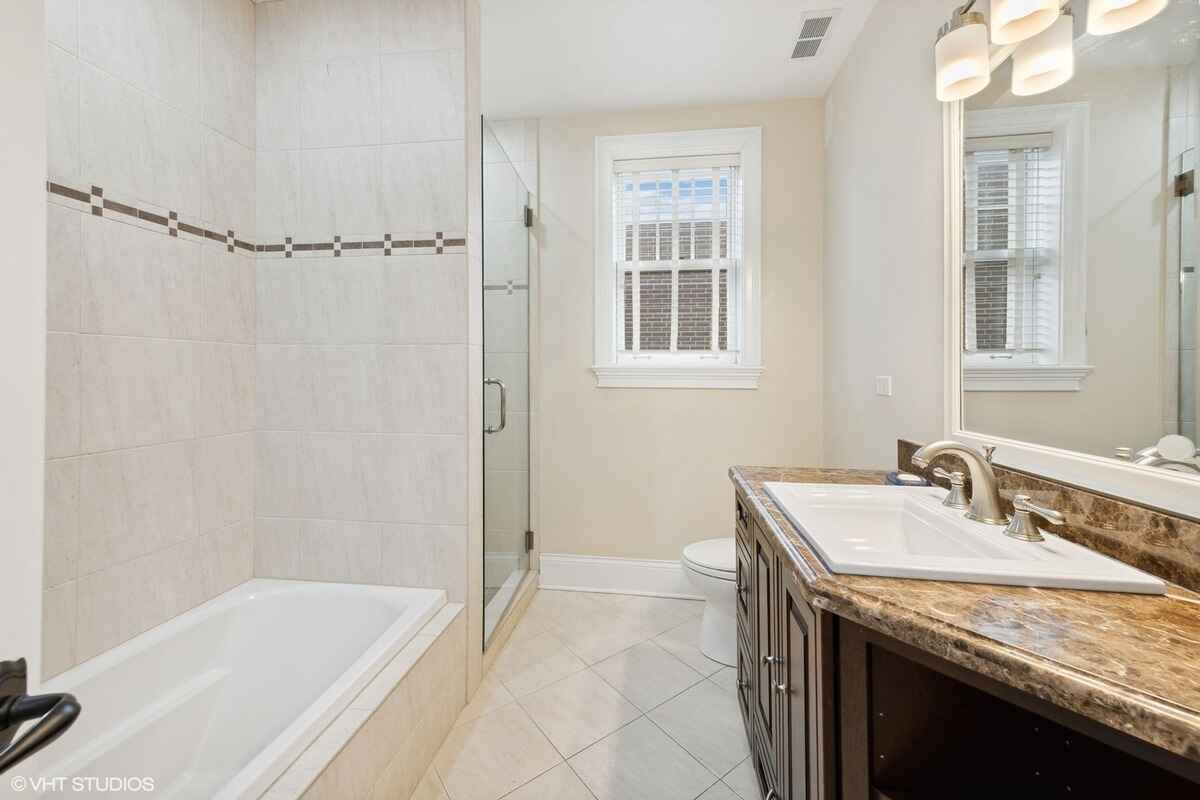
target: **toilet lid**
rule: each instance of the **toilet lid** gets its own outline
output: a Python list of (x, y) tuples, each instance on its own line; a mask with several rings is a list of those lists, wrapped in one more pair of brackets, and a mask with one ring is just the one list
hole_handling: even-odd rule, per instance
[(690, 563), (708, 570), (732, 573), (736, 572), (736, 561), (735, 542), (733, 537), (725, 537), (700, 541), (687, 546), (683, 551), (683, 557)]

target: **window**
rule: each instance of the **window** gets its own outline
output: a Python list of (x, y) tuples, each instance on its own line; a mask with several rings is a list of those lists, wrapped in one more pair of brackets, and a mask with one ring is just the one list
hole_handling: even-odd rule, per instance
[(964, 345), (968, 357), (1032, 364), (1057, 362), (1059, 293), (1058, 266), (1060, 208), (1062, 193), (1061, 166), (1051, 152), (1051, 134), (1031, 134), (1010, 137), (969, 139), (966, 144), (964, 208), (966, 217), (964, 267)]
[(600, 386), (755, 388), (760, 371), (758, 339), (757, 223), (760, 138), (758, 129), (597, 138), (597, 232), (597, 320), (595, 373)]
[(966, 391), (1078, 391), (1091, 368), (1085, 364), (1085, 250), (1083, 168), (1086, 163), (1087, 104), (1069, 104), (970, 111), (966, 113), (963, 201), (963, 386)]

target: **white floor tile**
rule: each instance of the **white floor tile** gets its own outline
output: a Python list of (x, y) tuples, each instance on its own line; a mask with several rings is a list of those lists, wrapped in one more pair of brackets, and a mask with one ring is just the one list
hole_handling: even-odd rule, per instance
[(593, 668), (603, 679), (643, 711), (648, 711), (702, 680), (703, 676), (668, 653), (652, 641), (645, 641), (600, 662)]
[(724, 783), (718, 782), (711, 787), (697, 799), (700, 800), (739, 800), (738, 796), (727, 786)]
[(550, 770), (507, 796), (503, 800), (594, 800), (593, 796), (580, 780), (568, 764), (564, 763)]
[(514, 696), (521, 697), (586, 668), (586, 664), (567, 647), (562, 640), (552, 633), (544, 633), (525, 641), (515, 643), (504, 650), (497, 659), (491, 672)]
[(743, 800), (762, 800), (757, 774), (754, 768), (752, 759), (748, 757), (723, 777), (723, 781)]
[(699, 641), (700, 619), (692, 619), (655, 637), (654, 641), (674, 656), (705, 676), (714, 674), (725, 666), (706, 657), (699, 649)]
[(591, 670), (586, 670), (522, 698), (519, 702), (529, 715), (560, 753), (568, 758), (640, 716), (640, 711)]
[(415, 790), (410, 800), (448, 800), (447, 796), (440, 780), (434, 768), (431, 766)]
[(434, 762), (450, 800), (496, 800), (540, 775), (562, 761), (561, 757), (520, 706), (512, 704), (453, 729), (439, 751)]
[(715, 778), (698, 762), (647, 719), (642, 718), (612, 734), (571, 759), (569, 763), (598, 800), (693, 800), (716, 782)]
[(735, 697), (709, 681), (703, 681), (650, 712), (648, 716), (669, 735), (717, 776), (724, 775), (750, 754), (749, 747)]
[(460, 725), (478, 718), (496, 709), (514, 702), (514, 697), (497, 678), (490, 674), (483, 678), (475, 694), (459, 716), (456, 725)]
[(710, 680), (721, 688), (731, 693), (736, 697), (737, 689), (738, 673), (736, 668), (728, 667), (724, 667), (709, 677)]

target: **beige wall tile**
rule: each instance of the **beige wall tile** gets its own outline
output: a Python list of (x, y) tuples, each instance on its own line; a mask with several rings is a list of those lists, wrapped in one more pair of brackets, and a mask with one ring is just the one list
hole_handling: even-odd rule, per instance
[(75, 582), (68, 582), (43, 592), (43, 644), (42, 661), (43, 677), (48, 678), (69, 668), (76, 663), (75, 634), (77, 590)]
[(49, 589), (75, 579), (77, 575), (79, 542), (79, 482), (80, 464), (78, 458), (47, 461), (45, 469), (44, 561), (44, 587)]
[(47, 338), (46, 362), (46, 456), (51, 458), (75, 455), (81, 451), (81, 396), (80, 337), (74, 334), (50, 333)]

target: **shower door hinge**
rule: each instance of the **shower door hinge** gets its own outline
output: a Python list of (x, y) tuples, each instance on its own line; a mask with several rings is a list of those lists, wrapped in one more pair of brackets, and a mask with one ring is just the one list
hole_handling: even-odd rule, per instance
[(1176, 176), (1174, 180), (1174, 188), (1175, 196), (1180, 197), (1184, 197), (1192, 195), (1195, 191), (1194, 178), (1194, 170), (1189, 170)]
[(524, 206), (524, 226), (528, 228), (533, 227), (533, 210), (528, 206)]
[(525, 533), (525, 548), (526, 552), (533, 552), (535, 545), (535, 533), (531, 530), (527, 530)]

